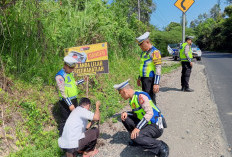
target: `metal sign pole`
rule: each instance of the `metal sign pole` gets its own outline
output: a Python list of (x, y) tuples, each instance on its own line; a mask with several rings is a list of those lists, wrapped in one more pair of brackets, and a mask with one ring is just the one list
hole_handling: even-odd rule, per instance
[(183, 12), (182, 17), (182, 24), (183, 22), (182, 27), (182, 43), (186, 42), (185, 41), (185, 29), (186, 25), (185, 27), (186, 21), (186, 16), (185, 12)]
[(138, 19), (140, 22), (140, 0), (138, 0)]

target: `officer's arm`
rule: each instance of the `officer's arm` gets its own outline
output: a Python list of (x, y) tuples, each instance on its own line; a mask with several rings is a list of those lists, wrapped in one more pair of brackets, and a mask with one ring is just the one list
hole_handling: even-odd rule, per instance
[(61, 93), (61, 94), (64, 99), (65, 103), (69, 106), (73, 105), (71, 101), (65, 94), (65, 85), (64, 78), (61, 76), (59, 75), (55, 77), (58, 89)]
[(161, 73), (161, 62), (162, 64), (161, 59), (161, 54), (159, 50), (155, 50), (152, 54), (151, 58), (152, 58), (154, 64), (156, 69), (156, 72), (154, 82), (155, 85), (159, 85)]
[(153, 110), (150, 104), (148, 97), (142, 94), (140, 94), (139, 97), (139, 102), (142, 108), (144, 109), (145, 113), (144, 117), (140, 121), (137, 125), (136, 128), (140, 129), (140, 130), (147, 125), (147, 124), (151, 119), (153, 116)]
[(186, 57), (189, 62), (191, 62), (191, 57), (190, 59), (188, 52), (190, 51), (190, 47), (191, 46), (187, 45), (186, 44), (184, 52)]
[(155, 85), (159, 85), (161, 73), (161, 64), (157, 65), (156, 66), (156, 72), (154, 82)]

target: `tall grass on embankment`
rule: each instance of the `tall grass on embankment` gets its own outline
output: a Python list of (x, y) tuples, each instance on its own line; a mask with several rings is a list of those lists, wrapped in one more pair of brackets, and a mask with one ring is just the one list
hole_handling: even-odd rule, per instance
[[(0, 55), (6, 66), (6, 73), (30, 82), (35, 83), (38, 81), (42, 81), (46, 84), (54, 84), (54, 76), (61, 65), (64, 52), (64, 48), (102, 42), (108, 42), (109, 48), (109, 58), (113, 61), (117, 61), (118, 58), (134, 55), (136, 52), (137, 47), (135, 43), (135, 39), (136, 35), (146, 30), (146, 25), (144, 25), (133, 16), (131, 21), (135, 24), (132, 29), (125, 16), (119, 12), (120, 8), (115, 5), (108, 5), (99, 0), (92, 1), (90, 2), (86, 1), (84, 8), (80, 10), (77, 5), (72, 4), (70, 0), (64, 0), (62, 4), (51, 1), (40, 1), (42, 2), (31, 0), (18, 0), (14, 6), (1, 11), (0, 21), (2, 21), (0, 36), (0, 47), (1, 45)], [(143, 28), (141, 30), (137, 28)]]

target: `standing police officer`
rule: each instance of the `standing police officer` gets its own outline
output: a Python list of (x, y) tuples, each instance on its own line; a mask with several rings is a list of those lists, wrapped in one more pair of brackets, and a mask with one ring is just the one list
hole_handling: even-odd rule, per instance
[(189, 82), (191, 71), (193, 65), (192, 60), (193, 58), (191, 46), (192, 44), (192, 38), (190, 37), (186, 37), (185, 43), (183, 43), (180, 49), (180, 58), (182, 66), (182, 71), (181, 82), (181, 86), (182, 86), (181, 90), (187, 92), (192, 92), (195, 90), (190, 89), (189, 86)]
[(59, 96), (60, 98), (59, 103), (60, 101), (60, 116), (59, 133), (60, 137), (62, 134), (64, 125), (72, 110), (74, 110), (78, 103), (77, 102), (77, 96), (78, 92), (77, 85), (81, 84), (85, 81), (82, 79), (76, 82), (74, 78), (73, 71), (75, 67), (77, 62), (74, 58), (70, 56), (66, 56), (65, 58), (64, 56), (64, 67), (56, 74), (55, 79), (57, 84)]
[(148, 38), (149, 38), (150, 33), (148, 31), (141, 36), (137, 38), (136, 39), (142, 51), (140, 61), (140, 73), (139, 77), (137, 81), (137, 85), (140, 86), (142, 81), (142, 90), (148, 93), (155, 104), (156, 104), (156, 97), (155, 93), (158, 93), (159, 91), (159, 84), (161, 72), (161, 54), (159, 50), (153, 46)]
[(126, 100), (129, 99), (130, 105), (132, 109), (132, 112), (123, 112), (121, 115), (122, 122), (123, 124), (130, 134), (133, 142), (134, 143), (152, 152), (159, 157), (168, 157), (169, 153), (169, 149), (168, 145), (164, 142), (160, 140), (156, 140), (163, 134), (163, 130), (166, 126), (166, 124), (163, 116), (161, 112), (153, 102), (150, 97), (148, 93), (140, 91), (134, 91), (130, 85), (128, 84), (129, 80), (126, 81), (120, 84), (114, 85), (114, 88), (118, 90), (120, 95)]

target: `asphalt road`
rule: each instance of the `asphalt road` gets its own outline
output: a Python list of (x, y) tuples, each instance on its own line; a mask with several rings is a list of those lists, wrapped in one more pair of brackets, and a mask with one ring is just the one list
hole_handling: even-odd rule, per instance
[(205, 52), (204, 52), (202, 57), (202, 61), (203, 63), (206, 67), (206, 72), (209, 79), (209, 84), (213, 93), (215, 103), (217, 104), (220, 118), (225, 131), (226, 136), (230, 149), (232, 146), (232, 54), (227, 53)]

